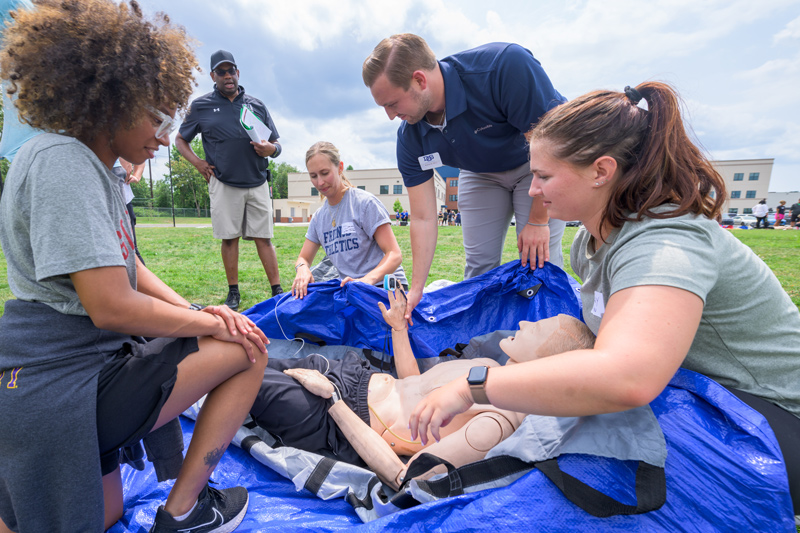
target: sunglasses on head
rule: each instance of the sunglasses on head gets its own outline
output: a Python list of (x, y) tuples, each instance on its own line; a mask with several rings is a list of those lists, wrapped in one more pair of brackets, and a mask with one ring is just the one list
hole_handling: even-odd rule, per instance
[(229, 74), (234, 75), (238, 69), (234, 66), (227, 69), (222, 68), (218, 68), (214, 69), (214, 72), (219, 76), (224, 76), (229, 73)]
[(159, 118), (161, 122), (158, 127), (155, 136), (158, 138), (166, 136), (168, 137), (177, 127), (177, 121), (172, 117), (148, 105), (147, 110)]

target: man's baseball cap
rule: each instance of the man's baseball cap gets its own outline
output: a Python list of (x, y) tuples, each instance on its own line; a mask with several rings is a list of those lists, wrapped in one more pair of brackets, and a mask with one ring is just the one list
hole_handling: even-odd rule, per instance
[(212, 71), (217, 68), (220, 64), (225, 63), (230, 63), (236, 66), (235, 60), (232, 54), (225, 50), (218, 50), (211, 55), (211, 63), (210, 61)]

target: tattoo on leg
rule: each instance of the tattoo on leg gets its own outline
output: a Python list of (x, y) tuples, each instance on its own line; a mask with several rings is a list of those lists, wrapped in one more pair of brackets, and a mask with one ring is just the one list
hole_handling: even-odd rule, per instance
[(205, 456), (204, 461), (207, 467), (208, 472), (209, 471), (213, 470), (221, 458), (227, 446), (224, 445), (220, 447), (211, 451)]

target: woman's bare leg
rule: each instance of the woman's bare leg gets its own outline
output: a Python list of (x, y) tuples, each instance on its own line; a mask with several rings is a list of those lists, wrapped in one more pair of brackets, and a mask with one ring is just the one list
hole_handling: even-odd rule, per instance
[(192, 438), (182, 468), (165, 505), (165, 510), (174, 516), (185, 514), (194, 504), (213, 470), (252, 406), (262, 380), (268, 356), (255, 349), (256, 363), (250, 362), (241, 345), (205, 337), (199, 339), (199, 351), (188, 356), (178, 366), (178, 376), (172, 392), (162, 410), (154, 429), (158, 428), (184, 411), (208, 391), (208, 395), (198, 416)]

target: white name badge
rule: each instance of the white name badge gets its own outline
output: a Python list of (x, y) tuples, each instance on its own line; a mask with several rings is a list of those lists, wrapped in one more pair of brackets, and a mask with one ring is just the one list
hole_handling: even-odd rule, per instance
[(594, 304), (591, 313), (595, 316), (601, 318), (604, 316), (605, 308), (603, 295), (600, 291), (595, 291), (594, 298)]
[(342, 235), (347, 235), (354, 234), (355, 232), (355, 228), (354, 223), (350, 222), (341, 225), (342, 231)]
[(422, 170), (426, 170), (435, 168), (443, 166), (439, 153), (435, 151), (435, 153), (424, 155), (418, 158), (420, 165)]

